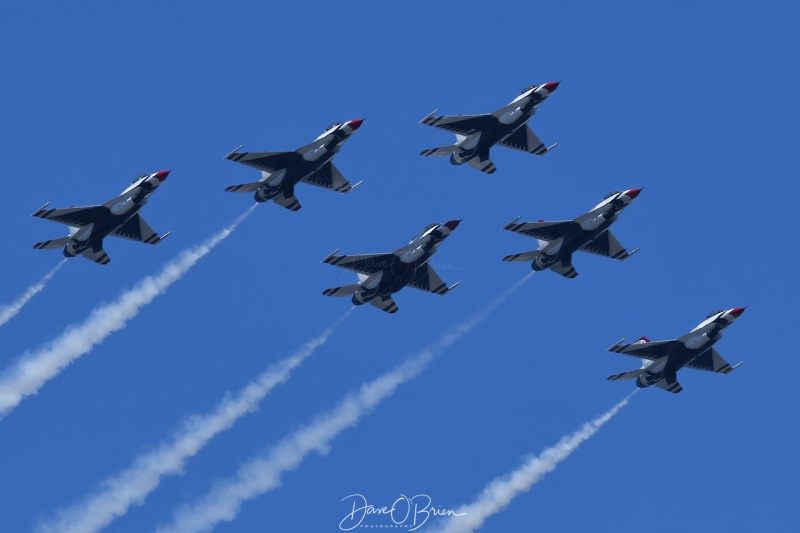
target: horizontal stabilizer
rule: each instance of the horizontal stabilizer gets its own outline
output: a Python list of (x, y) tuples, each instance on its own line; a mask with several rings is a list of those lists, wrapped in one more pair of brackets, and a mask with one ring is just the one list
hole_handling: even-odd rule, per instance
[(372, 299), (369, 303), (374, 306), (381, 310), (386, 312), (392, 314), (397, 312), (398, 308), (391, 296), (379, 296)]
[(226, 187), (225, 192), (243, 193), (249, 193), (254, 191), (258, 189), (262, 184), (262, 182), (254, 182), (250, 183)]
[(502, 261), (509, 262), (524, 262), (531, 261), (537, 257), (540, 253), (540, 250), (536, 250), (534, 251), (526, 252), (505, 256)]
[(70, 237), (64, 237), (51, 240), (40, 242), (34, 245), (34, 249), (57, 249), (67, 245), (71, 239)]
[(348, 296), (354, 294), (359, 289), (360, 285), (358, 284), (349, 285), (340, 287), (330, 288), (323, 291), (323, 295), (328, 296), (334, 296), (339, 297)]
[(426, 156), (446, 156), (451, 154), (456, 151), (458, 145), (449, 145), (447, 146), (427, 149), (422, 151), (419, 155)]
[(606, 379), (611, 380), (627, 380), (634, 379), (641, 375), (643, 371), (642, 369), (634, 370), (610, 376)]

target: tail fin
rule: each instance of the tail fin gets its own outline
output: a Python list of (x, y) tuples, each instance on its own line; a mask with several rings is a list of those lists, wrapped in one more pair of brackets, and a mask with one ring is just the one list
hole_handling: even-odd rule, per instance
[(449, 145), (447, 146), (427, 149), (422, 151), (419, 155), (426, 156), (446, 156), (451, 154), (456, 151), (458, 145)]
[(349, 285), (340, 287), (330, 288), (323, 291), (323, 295), (328, 296), (334, 296), (339, 297), (348, 296), (354, 294), (358, 289), (360, 285), (358, 284)]
[(67, 245), (71, 241), (70, 237), (64, 237), (51, 240), (40, 242), (32, 246), (36, 249), (57, 249)]

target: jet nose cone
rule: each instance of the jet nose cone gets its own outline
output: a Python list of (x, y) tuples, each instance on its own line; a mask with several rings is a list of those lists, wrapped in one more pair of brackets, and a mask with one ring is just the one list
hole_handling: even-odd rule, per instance
[(728, 310), (728, 314), (732, 315), (737, 318), (744, 312), (745, 308), (743, 307), (738, 307), (740, 308), (735, 308), (729, 311)]
[(167, 177), (170, 172), (170, 170), (165, 170), (167, 171), (161, 171), (156, 173), (151, 177), (153, 177), (157, 179), (161, 182), (163, 182)]
[(358, 129), (361, 125), (365, 119), (356, 119), (348, 122), (348, 126), (354, 131)]
[(642, 190), (642, 188), (639, 188), (635, 189), (627, 190), (624, 194), (632, 199), (634, 199), (639, 195)]
[(543, 87), (550, 93), (554, 92), (558, 87), (560, 83), (560, 81), (556, 81), (558, 82), (549, 82), (544, 84)]
[(454, 220), (446, 222), (444, 225), (446, 227), (451, 231), (455, 230), (461, 221), (460, 219), (458, 220)]

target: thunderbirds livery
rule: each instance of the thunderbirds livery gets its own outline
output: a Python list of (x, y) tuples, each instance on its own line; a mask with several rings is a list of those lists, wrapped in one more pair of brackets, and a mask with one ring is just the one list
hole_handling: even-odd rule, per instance
[(294, 193), (295, 184), (301, 182), (345, 193), (357, 187), (361, 182), (353, 186), (347, 181), (331, 161), (343, 144), (362, 125), (363, 119), (333, 124), (311, 143), (294, 151), (286, 152), (238, 152), (241, 146), (224, 157), (262, 171), (262, 177), (259, 181), (227, 187), (226, 192), (254, 193), (255, 202), (265, 202), (270, 200), (292, 211), (298, 211), (301, 207)]
[(572, 254), (577, 251), (583, 251), (620, 260), (626, 259), (638, 251), (638, 248), (628, 253), (609, 230), (624, 208), (639, 195), (641, 189), (632, 189), (622, 192), (613, 192), (607, 195), (601, 203), (587, 213), (571, 221), (540, 222), (517, 223), (518, 218), (506, 225), (504, 229), (536, 238), (541, 246), (537, 250), (505, 256), (504, 261), (519, 262), (532, 261), (532, 270), (537, 271), (549, 269), (568, 278), (575, 278), (578, 274), (572, 264)]
[(431, 224), (425, 228), (406, 245), (391, 253), (337, 256), (335, 251), (321, 262), (341, 267), (356, 272), (361, 280), (356, 284), (328, 289), (322, 293), (327, 296), (351, 296), (354, 306), (369, 303), (388, 313), (395, 313), (398, 309), (391, 295), (407, 285), (442, 296), (460, 283), (449, 286), (444, 283), (428, 262), (436, 252), (439, 246), (459, 224), (459, 219), (440, 224)]
[(450, 156), (451, 164), (458, 165), (466, 163), (475, 168), (489, 174), (493, 173), (497, 170), (490, 158), (490, 148), (496, 144), (542, 156), (554, 147), (557, 143), (547, 148), (526, 124), (535, 113), (540, 104), (557, 88), (560, 82), (549, 82), (542, 85), (527, 86), (512, 102), (490, 114), (476, 115), (434, 116), (435, 110), (419, 122), (455, 133), (457, 141), (454, 145), (428, 149), (421, 152), (422, 156)]
[(138, 213), (147, 202), (149, 197), (167, 177), (170, 171), (163, 171), (152, 174), (140, 176), (120, 195), (101, 205), (53, 209), (47, 209), (48, 203), (31, 215), (67, 225), (71, 227), (70, 236), (41, 242), (34, 245), (35, 249), (55, 249), (64, 247), (63, 252), (66, 257), (82, 256), (100, 264), (107, 264), (110, 260), (103, 248), (103, 239), (108, 235), (151, 244), (156, 244), (168, 236), (170, 232), (160, 237)]
[(637, 388), (655, 386), (673, 393), (679, 393), (682, 389), (676, 378), (676, 371), (684, 367), (727, 374), (740, 366), (741, 362), (731, 367), (712, 346), (722, 337), (723, 330), (730, 325), (744, 312), (744, 308), (735, 308), (725, 311), (715, 311), (689, 333), (675, 340), (658, 341), (652, 342), (644, 336), (632, 344), (622, 344), (622, 340), (607, 350), (633, 356), (643, 359), (643, 364), (641, 369), (610, 376), (607, 380), (623, 380), (636, 379)]

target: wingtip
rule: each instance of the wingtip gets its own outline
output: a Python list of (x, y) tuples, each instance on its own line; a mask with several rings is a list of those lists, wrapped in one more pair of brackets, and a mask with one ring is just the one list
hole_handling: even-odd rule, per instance
[(244, 145), (239, 145), (238, 147), (229, 153), (223, 158), (225, 159), (229, 159), (239, 151), (243, 146)]
[(340, 249), (338, 248), (336, 249), (325, 257), (321, 262), (322, 263), (327, 263), (329, 259), (335, 255)]
[(46, 202), (46, 203), (34, 212), (31, 216), (36, 216), (44, 210), (46, 209), (50, 202)]
[(510, 222), (505, 225), (502, 229), (509, 230), (510, 230), (513, 225), (522, 217), (520, 216), (518, 216)]

